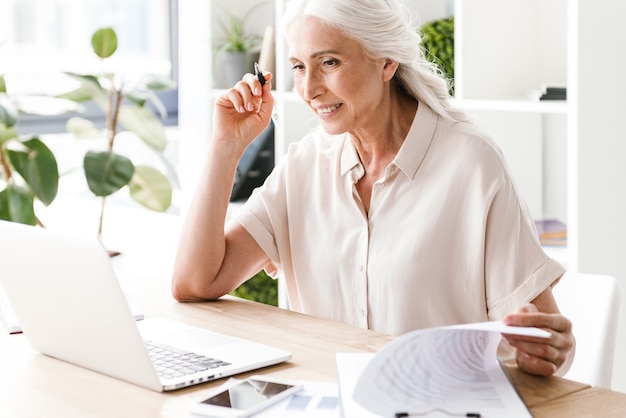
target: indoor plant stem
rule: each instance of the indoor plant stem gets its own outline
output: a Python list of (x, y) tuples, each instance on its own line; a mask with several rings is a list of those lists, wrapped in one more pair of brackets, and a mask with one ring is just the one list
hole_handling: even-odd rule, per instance
[[(122, 101), (123, 101), (123, 94), (121, 90), (113, 88), (109, 93), (109, 104), (106, 121), (108, 148), (110, 153), (112, 153), (117, 131), (118, 117)], [(99, 221), (98, 233), (98, 237), (101, 242), (102, 236), (104, 213), (106, 200), (106, 196), (102, 196)]]

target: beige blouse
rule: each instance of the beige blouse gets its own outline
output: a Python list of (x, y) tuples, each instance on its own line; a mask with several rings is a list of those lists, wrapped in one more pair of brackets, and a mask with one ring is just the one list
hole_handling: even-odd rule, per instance
[(467, 124), (451, 124), (442, 120), (424, 104), (420, 104), (411, 128), (398, 154), (372, 192), (369, 216), (365, 214), (354, 184), (365, 173), (348, 134), (333, 137), (318, 130), (292, 145), (266, 181), (234, 215), (278, 267), (285, 281), (291, 309), (324, 318), (397, 335), (419, 328), (499, 319), (522, 304), (532, 300), (565, 271), (561, 265), (546, 256), (539, 245), (533, 221), (516, 188), (499, 148), (476, 128)]

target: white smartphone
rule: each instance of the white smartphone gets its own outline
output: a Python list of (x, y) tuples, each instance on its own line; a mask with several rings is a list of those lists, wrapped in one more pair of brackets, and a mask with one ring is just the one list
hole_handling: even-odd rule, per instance
[(190, 407), (189, 412), (193, 414), (218, 418), (240, 418), (247, 417), (260, 411), (302, 389), (302, 385), (292, 382), (277, 380), (269, 377), (256, 375), (244, 380), (232, 378), (216, 389), (216, 393), (210, 397)]

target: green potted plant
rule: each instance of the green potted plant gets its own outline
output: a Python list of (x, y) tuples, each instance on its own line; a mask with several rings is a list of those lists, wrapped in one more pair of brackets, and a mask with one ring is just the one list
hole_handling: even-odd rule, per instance
[(232, 291), (231, 295), (258, 302), (274, 306), (278, 306), (278, 281), (267, 275), (263, 269), (261, 271)]
[[(8, 95), (6, 77), (0, 74), (0, 219), (27, 224), (43, 226), (34, 209), (36, 201), (40, 201), (44, 206), (48, 206), (56, 197), (58, 189), (59, 177), (57, 161), (53, 153), (43, 141), (37, 136), (19, 134), (16, 127), (19, 115), (25, 113), (40, 115), (62, 114), (68, 111), (78, 111), (81, 107), (67, 100), (48, 97), (30, 96), (18, 96)], [(39, 102), (43, 102), (43, 107), (37, 108), (32, 106), (29, 101), (34, 99)]]
[[(105, 130), (97, 128), (90, 120), (78, 117), (69, 118), (67, 125), (68, 131), (78, 138), (98, 139), (98, 145), (84, 155), (83, 168), (89, 190), (102, 200), (98, 232), (98, 238), (102, 236), (103, 215), (106, 198), (124, 187), (128, 187), (132, 198), (143, 206), (156, 211), (166, 211), (171, 203), (173, 189), (168, 176), (151, 166), (135, 164), (126, 156), (116, 153), (114, 147), (121, 124), (161, 157), (168, 143), (160, 120), (146, 104), (153, 103), (158, 110), (163, 108), (153, 91), (173, 88), (173, 83), (169, 80), (149, 75), (131, 85), (123, 84), (114, 74), (104, 73), (99, 75), (67, 74), (78, 81), (78, 88), (54, 98), (62, 102), (80, 103), (92, 99), (102, 110), (107, 118)], [(0, 78), (0, 97), (0, 160), (3, 170), (3, 180), (0, 184), (0, 219), (32, 224), (38, 224), (33, 207), (34, 198), (47, 205), (56, 197), (59, 176), (55, 155), (37, 138), (21, 138), (15, 130), (18, 108), (9, 104), (4, 78)], [(112, 28), (100, 28), (92, 35), (91, 42), (93, 51), (102, 60), (109, 58), (117, 50), (117, 36)], [(175, 179), (174, 171), (170, 169), (169, 175)]]
[(439, 68), (449, 81), (450, 85), (450, 95), (454, 96), (454, 16), (438, 19), (427, 22), (421, 26), (420, 31), (422, 38), (422, 45), (425, 51), (427, 58), (436, 63)]
[(223, 35), (216, 40), (217, 55), (218, 61), (220, 61), (224, 71), (226, 85), (229, 87), (239, 81), (246, 72), (250, 72), (251, 62), (250, 55), (254, 48), (260, 44), (262, 37), (258, 34), (250, 32), (246, 26), (248, 20), (254, 11), (265, 3), (260, 3), (249, 9), (242, 17), (233, 13), (227, 13), (227, 20), (219, 19), (217, 21)]

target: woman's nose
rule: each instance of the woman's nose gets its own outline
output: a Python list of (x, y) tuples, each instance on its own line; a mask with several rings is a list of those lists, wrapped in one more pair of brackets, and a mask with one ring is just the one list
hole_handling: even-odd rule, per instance
[(302, 81), (302, 86), (301, 95), (305, 101), (310, 101), (314, 99), (319, 96), (322, 90), (323, 84), (320, 79), (316, 72), (307, 72)]

